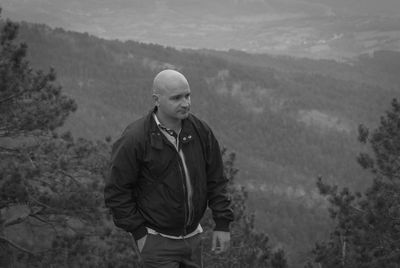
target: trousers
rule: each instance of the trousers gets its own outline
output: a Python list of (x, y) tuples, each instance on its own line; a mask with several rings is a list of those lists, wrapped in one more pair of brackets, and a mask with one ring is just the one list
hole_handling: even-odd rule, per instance
[(144, 245), (140, 254), (144, 268), (203, 268), (202, 253), (202, 235), (198, 234), (186, 239), (171, 239), (158, 235), (148, 234)]

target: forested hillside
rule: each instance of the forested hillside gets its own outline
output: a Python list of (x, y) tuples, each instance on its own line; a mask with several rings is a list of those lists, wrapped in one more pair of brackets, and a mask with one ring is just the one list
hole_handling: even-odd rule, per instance
[(64, 129), (71, 129), (74, 135), (92, 139), (116, 138), (127, 124), (151, 108), (151, 83), (155, 74), (166, 67), (180, 70), (188, 78), (192, 91), (192, 111), (210, 123), (223, 146), (236, 153), (239, 172), (237, 180), (248, 188), (250, 205), (257, 217), (256, 227), (268, 233), (274, 245), (282, 245), (289, 253), (289, 258), (303, 264), (316, 239), (325, 237), (328, 224), (325, 201), (318, 193), (315, 186), (316, 179), (320, 174), (331, 182), (352, 187), (364, 187), (366, 174), (356, 163), (356, 156), (359, 151), (356, 131), (359, 123), (375, 124), (379, 116), (393, 97), (400, 92), (397, 76), (381, 77), (380, 72), (386, 73), (385, 69), (379, 70), (373, 62), (379, 58), (365, 56), (351, 64), (280, 57), (257, 56), (233, 51), (227, 52), (183, 50), (134, 42), (106, 41), (93, 36), (24, 23), (19, 38), (29, 45), (28, 57), (34, 66), (43, 69), (53, 66), (57, 70), (58, 80), (67, 95), (75, 100), (79, 108), (66, 122)]
[(265, 54), (251, 54), (236, 50), (223, 51), (207, 50), (201, 50), (202, 53), (219, 57), (229, 61), (253, 66), (264, 67), (270, 67), (285, 72), (297, 72), (316, 73), (342, 80), (348, 80), (360, 83), (361, 82), (369, 84), (383, 86), (382, 90), (394, 89), (398, 88), (400, 83), (399, 78), (399, 74), (400, 52), (392, 51), (376, 51), (370, 54), (362, 54), (354, 58), (350, 58), (345, 61), (339, 62), (333, 60), (323, 59), (318, 60), (306, 58), (299, 58), (288, 56), (277, 56)]
[[(135, 242), (129, 234), (113, 225), (110, 213), (106, 210), (103, 196), (104, 180), (108, 175), (110, 152), (110, 137), (106, 141), (76, 138), (69, 132), (58, 133), (57, 129), (63, 125), (70, 114), (77, 109), (76, 101), (64, 95), (62, 87), (58, 85), (53, 68), (48, 72), (32, 67), (30, 61), (26, 59), (27, 45), (15, 41), (19, 29), (18, 25), (8, 20), (0, 28), (0, 192), (0, 267), (142, 267), (139, 253), (132, 248)], [(234, 217), (231, 227), (231, 237), (230, 246), (227, 251), (217, 254), (213, 252), (211, 238), (214, 223), (210, 211), (206, 212), (201, 223), (204, 229), (202, 240), (203, 260), (205, 267), (249, 267), (284, 268), (288, 266), (283, 249), (272, 249), (267, 235), (254, 229), (254, 215), (248, 210), (247, 203), (248, 196), (244, 187), (237, 184), (234, 179), (237, 173), (235, 166), (235, 154), (222, 150), (224, 171), (228, 180), (228, 190), (231, 197)]]

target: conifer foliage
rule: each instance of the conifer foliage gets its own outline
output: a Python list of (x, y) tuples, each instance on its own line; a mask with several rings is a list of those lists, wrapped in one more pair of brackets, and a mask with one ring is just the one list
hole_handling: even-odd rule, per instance
[(271, 249), (268, 236), (264, 233), (257, 231), (254, 226), (255, 220), (255, 215), (249, 212), (246, 204), (248, 196), (246, 188), (235, 183), (235, 177), (238, 171), (235, 167), (235, 153), (229, 153), (224, 149), (222, 153), (224, 161), (224, 172), (229, 180), (229, 190), (232, 202), (232, 208), (234, 212), (235, 218), (231, 225), (231, 243), (228, 251), (218, 255), (211, 252), (211, 239), (212, 226), (211, 213), (206, 213), (202, 223), (206, 233), (204, 243), (204, 261), (205, 267), (249, 267), (282, 268), (288, 268), (285, 252), (281, 249), (275, 250)]
[(61, 87), (57, 86), (53, 83), (56, 77), (53, 68), (47, 74), (42, 71), (36, 71), (31, 68), (29, 62), (25, 59), (27, 50), (27, 44), (15, 44), (15, 40), (18, 30), (18, 25), (10, 21), (6, 21), (2, 27), (0, 39), (0, 109), (0, 137), (7, 137), (19, 135), (36, 130), (53, 130), (57, 127), (61, 126), (69, 113), (76, 109), (76, 105), (73, 100), (61, 94)]
[(72, 248), (79, 248), (79, 254), (85, 254), (82, 245), (88, 242), (86, 238), (98, 234), (102, 220), (104, 214), (101, 210), (103, 206), (100, 191), (103, 171), (106, 163), (108, 149), (106, 143), (96, 143), (82, 139), (74, 139), (68, 132), (60, 136), (52, 130), (63, 124), (68, 115), (77, 108), (73, 100), (62, 94), (61, 87), (55, 84), (55, 74), (52, 69), (47, 73), (33, 70), (26, 58), (27, 45), (23, 44), (16, 44), (18, 25), (10, 21), (0, 22), (0, 35), (0, 267), (16, 266), (43, 267), (51, 264), (60, 267), (80, 264), (88, 260), (77, 257), (67, 258)]
[(380, 125), (371, 133), (365, 126), (359, 125), (359, 142), (371, 145), (372, 153), (361, 153), (357, 160), (362, 167), (373, 174), (374, 180), (364, 193), (353, 193), (347, 189), (339, 191), (337, 187), (324, 184), (320, 178), (317, 184), (322, 195), (327, 196), (330, 203), (330, 213), (336, 224), (329, 241), (325, 243), (317, 244), (314, 253), (317, 262), (324, 267), (366, 267), (370, 268), (381, 267), (399, 267), (400, 259), (400, 104), (397, 99), (393, 99), (390, 108), (380, 120)]

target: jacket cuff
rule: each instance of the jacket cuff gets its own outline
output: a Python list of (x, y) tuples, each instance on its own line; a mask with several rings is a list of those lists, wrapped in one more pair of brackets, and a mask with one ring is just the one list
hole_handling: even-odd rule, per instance
[(214, 219), (215, 223), (215, 226), (214, 231), (220, 231), (229, 232), (230, 230), (229, 226), (230, 222), (229, 220), (223, 219)]
[(147, 230), (145, 226), (143, 225), (140, 226), (136, 229), (132, 231), (129, 231), (132, 235), (136, 241), (142, 238), (146, 235), (147, 235)]

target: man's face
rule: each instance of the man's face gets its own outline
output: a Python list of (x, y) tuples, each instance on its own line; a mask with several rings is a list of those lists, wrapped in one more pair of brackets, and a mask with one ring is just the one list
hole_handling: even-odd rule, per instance
[(158, 108), (158, 112), (167, 119), (172, 120), (181, 120), (187, 118), (189, 114), (191, 101), (190, 100), (190, 86), (186, 83), (181, 83), (178, 85), (173, 86), (175, 87), (165, 88), (157, 94)]

